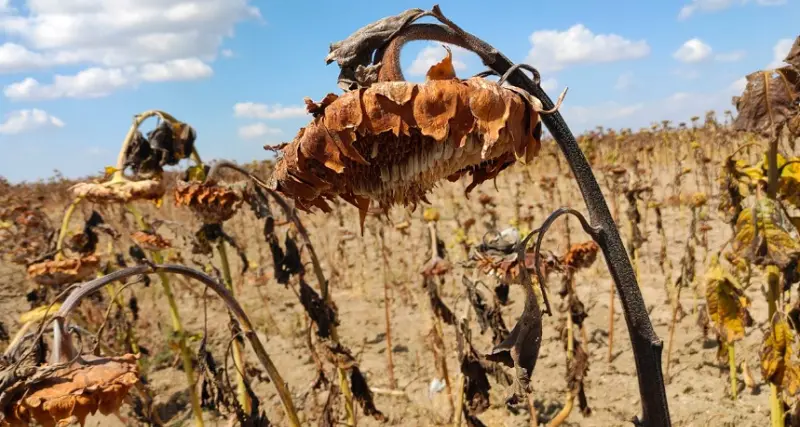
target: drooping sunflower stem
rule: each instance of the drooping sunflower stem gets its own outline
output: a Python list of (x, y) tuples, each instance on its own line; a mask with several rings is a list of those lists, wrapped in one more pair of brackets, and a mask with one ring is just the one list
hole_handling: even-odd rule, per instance
[[(127, 151), (137, 132), (142, 123), (149, 118), (156, 116), (163, 120), (170, 122), (176, 122), (177, 120), (172, 116), (165, 112), (157, 110), (149, 110), (134, 116), (133, 122), (121, 146), (114, 172), (110, 183), (114, 183), (121, 182), (125, 180), (123, 172), (124, 170)], [(200, 159), (195, 150), (194, 149), (192, 155), (196, 157), (196, 162)]]
[[(178, 274), (197, 280), (217, 294), (223, 301), (238, 322), (243, 334), (250, 344), (255, 352), (259, 361), (267, 372), (271, 381), (275, 386), (283, 404), (289, 425), (293, 427), (300, 427), (300, 422), (296, 412), (290, 392), (254, 330), (252, 323), (241, 306), (228, 289), (204, 273), (181, 265), (165, 264), (152, 264), (148, 263), (122, 269), (85, 283), (74, 289), (65, 300), (58, 311), (52, 318), (56, 320), (54, 330), (56, 341), (70, 341), (61, 337), (68, 337), (65, 331), (66, 321), (72, 311), (76, 309), (82, 299), (112, 282), (144, 274), (158, 274), (164, 277), (168, 274)], [(63, 355), (59, 354), (60, 346), (54, 347), (53, 360), (60, 360)]]

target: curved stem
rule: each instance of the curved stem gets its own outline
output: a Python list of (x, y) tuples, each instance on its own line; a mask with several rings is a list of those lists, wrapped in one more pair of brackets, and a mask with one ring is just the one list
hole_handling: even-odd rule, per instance
[(289, 391), (287, 387), (254, 330), (250, 320), (231, 292), (208, 275), (185, 266), (169, 264), (142, 264), (122, 269), (107, 275), (82, 284), (69, 294), (54, 317), (65, 321), (77, 307), (83, 298), (101, 289), (109, 283), (144, 274), (179, 274), (196, 280), (212, 290), (220, 297), (237, 320), (245, 336), (253, 348), (259, 360), (275, 385), (284, 407), (289, 423), (293, 427), (300, 427), (300, 423)]
[[(598, 242), (606, 259), (609, 271), (616, 285), (622, 304), (634, 354), (642, 406), (642, 424), (648, 426), (670, 426), (671, 422), (661, 365), (661, 355), (663, 344), (653, 329), (633, 268), (599, 185), (587, 160), (559, 111), (543, 115), (542, 120), (564, 155), (575, 177), (584, 199), (592, 226), (600, 229)], [(540, 86), (535, 84), (520, 70), (509, 76), (509, 83), (524, 89), (540, 100), (544, 109), (550, 110), (556, 106)], [(486, 65), (502, 75), (512, 66), (507, 57), (495, 51)]]

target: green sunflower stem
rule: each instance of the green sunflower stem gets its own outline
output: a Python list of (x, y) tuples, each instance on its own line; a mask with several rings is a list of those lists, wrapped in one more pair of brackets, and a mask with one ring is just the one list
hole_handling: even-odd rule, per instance
[[(195, 383), (193, 359), (186, 342), (186, 335), (182, 323), (178, 307), (167, 275), (162, 272), (158, 272), (163, 291), (168, 301), (173, 332), (176, 335), (191, 402), (192, 410), (195, 420), (195, 425), (199, 427), (204, 427), (204, 422), (200, 400), (195, 388)], [(133, 206), (129, 206), (129, 210), (133, 214), (138, 225), (142, 231), (148, 231), (150, 228), (145, 222), (141, 214)], [(164, 262), (163, 257), (159, 251), (149, 251), (154, 263), (160, 264)]]
[(83, 197), (76, 197), (66, 210), (64, 215), (62, 219), (62, 222), (57, 240), (56, 251), (56, 259), (58, 260), (63, 257), (62, 253), (63, 249), (63, 243), (66, 236), (70, 221), (73, 214), (75, 210), (80, 203), (83, 199)]
[[(236, 366), (236, 375), (238, 399), (245, 413), (250, 413), (251, 409), (251, 400), (248, 393), (245, 375), (245, 362), (243, 356), (242, 348), (241, 344), (238, 340), (234, 340), (233, 345), (233, 352), (234, 362)], [(234, 290), (229, 260), (227, 256), (226, 243), (220, 238), (216, 246), (220, 256), (222, 268), (223, 279), (231, 294), (234, 294)]]
[(735, 343), (732, 342), (728, 344), (728, 358), (730, 373), (730, 379), (731, 395), (733, 400), (737, 400), (738, 396), (737, 369), (735, 358)]

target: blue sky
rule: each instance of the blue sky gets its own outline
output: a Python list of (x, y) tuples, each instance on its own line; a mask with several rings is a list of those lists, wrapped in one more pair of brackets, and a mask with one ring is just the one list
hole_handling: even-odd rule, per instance
[[(338, 67), (323, 63), (330, 43), (342, 39), (368, 22), (415, 7), (429, 9), (434, 3), (373, 1), (123, 0), (0, 0), (0, 174), (13, 182), (48, 178), (56, 168), (69, 177), (86, 176), (114, 163), (121, 142), (134, 114), (149, 109), (163, 109), (197, 128), (199, 153), (205, 158), (223, 158), (246, 161), (271, 157), (261, 146), (290, 140), (308, 120), (302, 109), (304, 96), (320, 100), (327, 92), (337, 92)], [(743, 88), (743, 75), (779, 63), (797, 36), (800, 7), (796, 0), (563, 1), (559, 2), (503, 1), (439, 1), (443, 12), (465, 29), (492, 44), (516, 62), (530, 62), (541, 70), (545, 87), (554, 98), (566, 85), (570, 88), (562, 111), (575, 132), (596, 126), (638, 128), (663, 119), (685, 121), (708, 110), (732, 109), (729, 98)], [(408, 80), (420, 80), (427, 66), (443, 57), (441, 45), (416, 41), (403, 51), (402, 60)], [(480, 61), (470, 53), (454, 50), (458, 75), (465, 78), (483, 69)]]

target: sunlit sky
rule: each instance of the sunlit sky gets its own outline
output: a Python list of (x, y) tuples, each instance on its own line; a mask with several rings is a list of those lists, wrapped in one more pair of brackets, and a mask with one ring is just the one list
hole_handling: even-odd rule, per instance
[[(203, 157), (246, 161), (270, 158), (262, 145), (289, 141), (308, 120), (302, 98), (321, 99), (327, 92), (336, 92), (337, 65), (324, 65), (329, 45), (374, 20), (412, 8), (430, 9), (434, 3), (390, 1), (104, 0), (0, 0), (0, 174), (14, 183), (51, 177), (56, 168), (69, 178), (93, 174), (114, 163), (120, 145), (135, 113), (160, 108), (193, 125), (198, 133), (197, 145)], [(638, 128), (663, 119), (685, 121), (708, 110), (733, 109), (729, 100), (744, 88), (743, 76), (755, 70), (778, 66), (798, 34), (800, 11), (797, 0), (539, 1), (459, 1), (439, 1), (444, 13), (462, 27), (496, 47), (514, 61), (531, 63), (542, 72), (544, 88), (554, 97), (567, 85), (570, 90), (561, 111), (576, 133), (597, 126)], [(402, 61), (407, 79), (421, 81), (427, 68), (445, 55), (440, 43), (414, 42), (403, 51)], [(465, 78), (484, 69), (479, 59), (466, 51), (454, 50), (457, 74)]]

